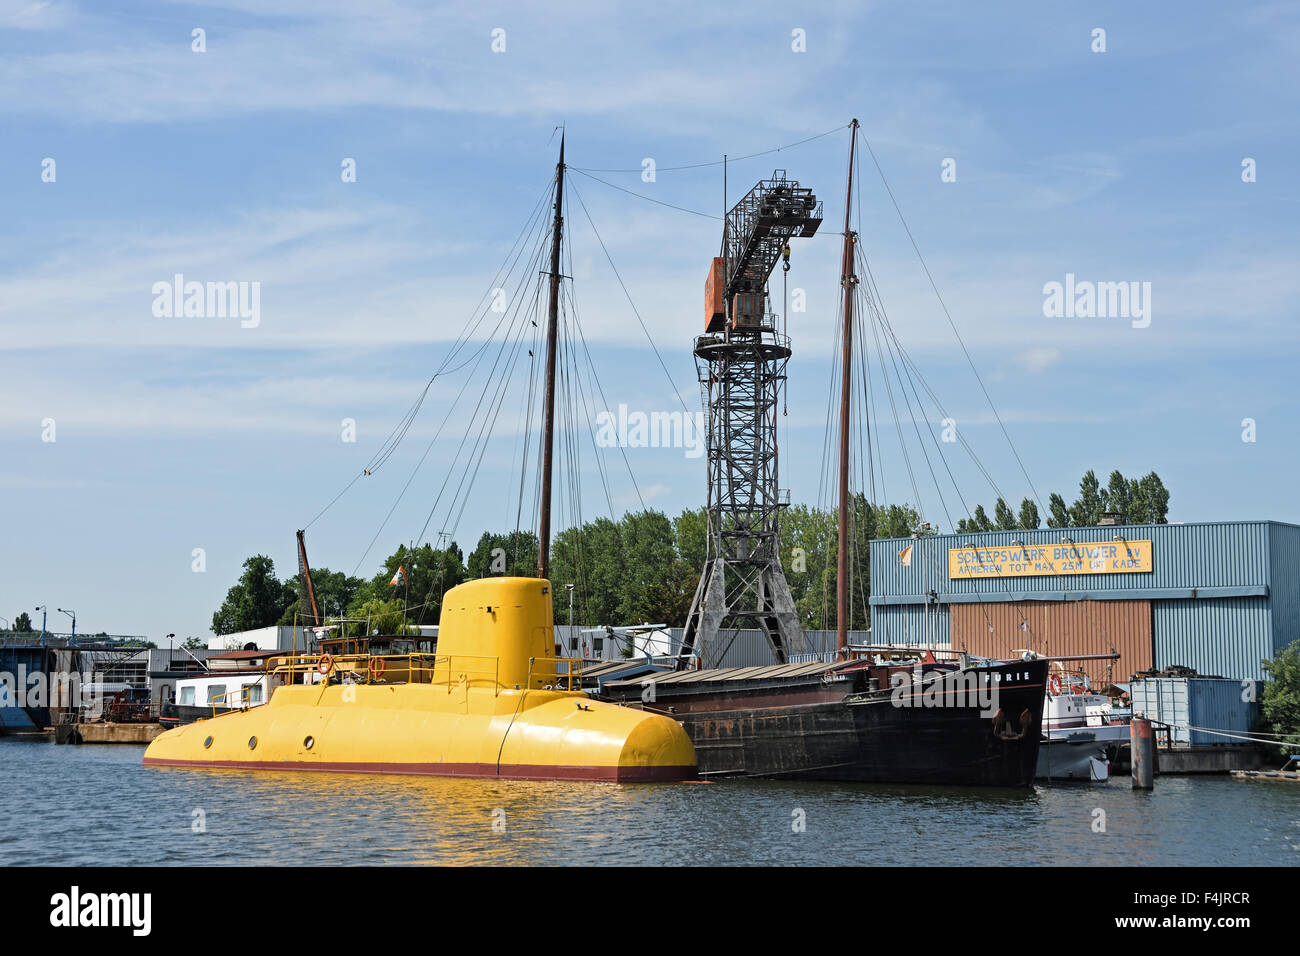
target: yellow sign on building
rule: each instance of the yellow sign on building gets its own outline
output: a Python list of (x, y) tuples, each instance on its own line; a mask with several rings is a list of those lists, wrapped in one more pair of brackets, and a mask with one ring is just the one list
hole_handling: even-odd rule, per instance
[(1075, 574), (1098, 574), (1144, 572), (1152, 571), (1152, 542), (1148, 540), (1089, 542), (983, 548), (972, 547), (948, 549), (949, 579)]

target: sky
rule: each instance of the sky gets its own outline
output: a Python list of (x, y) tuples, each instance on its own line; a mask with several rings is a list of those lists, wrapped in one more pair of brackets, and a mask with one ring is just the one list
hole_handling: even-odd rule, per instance
[[(828, 384), (834, 351), (849, 120), (857, 118), (872, 152), (860, 160), (853, 224), (894, 330), (989, 475), (949, 444), (955, 481), (937, 489), (883, 425), (885, 498), (917, 505), (941, 529), (976, 504), (1059, 492), (1072, 501), (1083, 471), (1159, 474), (1171, 492), (1170, 521), (1300, 520), (1296, 399), (1300, 170), (1300, 10), (1294, 3), (930, 2), (791, 4), (533, 4), (248, 0), (134, 3), (0, 2), (0, 622), (48, 604), (50, 629), (66, 630), (75, 609), (78, 632), (207, 637), (212, 614), (252, 553), (270, 554), (282, 576), (296, 569), (294, 530), (306, 527), (311, 564), (370, 576), (398, 544), (445, 530), (468, 552), (483, 531), (514, 528), (528, 374), (522, 373), (453, 509), (437, 493), (456, 468), (465, 415), (436, 431), (468, 379), (439, 376), (393, 457), (322, 512), (373, 457), (453, 349), (553, 176), (562, 124), (568, 161), (570, 277), (578, 324), (606, 405), (648, 412), (700, 408), (691, 344), (701, 329), (702, 282), (720, 243), (724, 154), (728, 202), (779, 168), (823, 199), (827, 225), (793, 247), (789, 282), (807, 306), (787, 316), (793, 351), (781, 434), (781, 480), (795, 502), (822, 501)], [(645, 505), (673, 514), (704, 503), (705, 464), (681, 448), (600, 449), (579, 436), (581, 503), (556, 504), (556, 526)], [(1068, 278), (1149, 288), (1146, 317), (1048, 315), (1046, 286)], [(257, 317), (159, 315), (157, 285), (186, 281), (257, 283)], [(983, 393), (982, 380), (1024, 466), (1022, 471)], [(951, 314), (955, 337), (912, 241)]]

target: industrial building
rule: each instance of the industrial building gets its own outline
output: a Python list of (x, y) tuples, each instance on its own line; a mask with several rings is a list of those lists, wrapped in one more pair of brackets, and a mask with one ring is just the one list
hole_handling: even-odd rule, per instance
[(999, 658), (1024, 649), (1053, 656), (1119, 653), (1117, 662), (1082, 662), (1092, 678), (1125, 681), (1138, 672), (1179, 667), (1233, 680), (1264, 679), (1261, 662), (1300, 638), (1300, 526), (1272, 521), (1077, 527), (926, 536), (872, 541), (870, 612), (873, 642), (944, 647)]

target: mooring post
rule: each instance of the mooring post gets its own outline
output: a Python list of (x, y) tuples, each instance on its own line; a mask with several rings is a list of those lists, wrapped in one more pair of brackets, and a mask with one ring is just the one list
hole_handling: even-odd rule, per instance
[(1152, 790), (1154, 785), (1154, 740), (1152, 727), (1149, 719), (1134, 717), (1130, 724), (1131, 768), (1132, 790)]

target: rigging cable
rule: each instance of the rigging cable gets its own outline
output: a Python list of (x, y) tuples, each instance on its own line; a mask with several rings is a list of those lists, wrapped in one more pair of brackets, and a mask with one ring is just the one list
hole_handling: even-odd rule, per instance
[[(833, 134), (846, 128), (848, 124), (840, 124), (822, 133), (816, 134), (792, 143), (771, 148), (751, 154), (711, 161), (673, 166), (656, 166), (656, 172), (685, 170), (717, 166), (732, 162), (747, 160), (793, 148)], [(590, 168), (570, 167), (580, 172), (633, 173), (644, 173), (644, 167), (626, 168)]]
[(1001, 417), (997, 410), (960, 334), (914, 237), (904, 217), (871, 145), (859, 127), (858, 133), (871, 156), (874, 164), (902, 225), (919, 260), (944, 314), (982, 391), (1017, 462), (1040, 508), (1045, 507), (1032, 481)]

